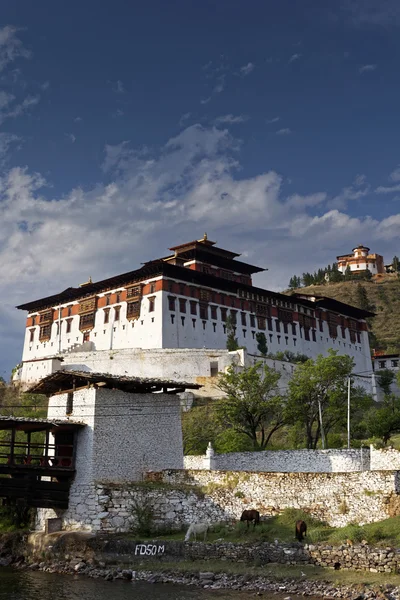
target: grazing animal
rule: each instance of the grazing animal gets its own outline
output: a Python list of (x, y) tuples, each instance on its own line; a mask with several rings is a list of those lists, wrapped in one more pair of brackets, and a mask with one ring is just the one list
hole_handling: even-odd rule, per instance
[(190, 538), (193, 534), (195, 541), (197, 541), (197, 534), (204, 534), (204, 541), (206, 540), (208, 529), (209, 531), (209, 524), (207, 523), (192, 523), (189, 527), (186, 534), (185, 539), (185, 541), (189, 541)]
[(253, 509), (249, 510), (244, 510), (240, 518), (240, 521), (246, 521), (247, 523), (247, 529), (249, 526), (249, 522), (254, 522), (254, 527), (258, 524), (260, 523), (260, 514), (257, 510)]
[(306, 535), (307, 530), (307, 526), (305, 522), (302, 520), (298, 520), (297, 522), (296, 520), (295, 533), (295, 537), (300, 543)]

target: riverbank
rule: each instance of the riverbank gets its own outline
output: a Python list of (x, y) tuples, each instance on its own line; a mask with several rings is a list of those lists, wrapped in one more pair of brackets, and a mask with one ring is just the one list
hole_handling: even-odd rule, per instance
[[(322, 546), (313, 550), (298, 543), (279, 545), (265, 543), (251, 544), (184, 542), (159, 540), (142, 542), (121, 536), (97, 536), (89, 533), (69, 532), (60, 532), (56, 534), (7, 534), (0, 537), (0, 566), (9, 566), (23, 570), (39, 570), (51, 573), (71, 574), (103, 579), (109, 582), (120, 579), (143, 581), (151, 583), (171, 583), (205, 588), (215, 590), (240, 590), (261, 595), (269, 593), (291, 595), (316, 596), (322, 598), (374, 598), (400, 600), (400, 578), (397, 567), (398, 552), (391, 548), (347, 547), (326, 549)], [(343, 563), (336, 563), (337, 570), (323, 566), (311, 557), (311, 552), (319, 557), (319, 562), (333, 561), (342, 551)], [(348, 568), (355, 559), (360, 568), (364, 564), (366, 570), (353, 571)], [(383, 572), (374, 567), (367, 567), (367, 558)]]

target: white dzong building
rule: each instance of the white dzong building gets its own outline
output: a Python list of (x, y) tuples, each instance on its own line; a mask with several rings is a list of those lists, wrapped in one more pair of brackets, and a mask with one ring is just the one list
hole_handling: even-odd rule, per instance
[(60, 293), (29, 302), (17, 307), (28, 312), (20, 378), (22, 385), (29, 385), (61, 368), (147, 377), (166, 377), (201, 383), (207, 392), (207, 378), (216, 376), (228, 363), (226, 345), (228, 316), (233, 324), (239, 347), (244, 347), (252, 362), (260, 356), (259, 339), (264, 337), (269, 352), (288, 351), (314, 357), (333, 349), (354, 358), (356, 372), (371, 372), (372, 368), (366, 319), (371, 313), (328, 298), (295, 294), (291, 296), (256, 287), (251, 278), (264, 269), (241, 261), (236, 253), (220, 248), (205, 235), (202, 239), (172, 247), (169, 255), (146, 263), (138, 269), (99, 281), (65, 289)]

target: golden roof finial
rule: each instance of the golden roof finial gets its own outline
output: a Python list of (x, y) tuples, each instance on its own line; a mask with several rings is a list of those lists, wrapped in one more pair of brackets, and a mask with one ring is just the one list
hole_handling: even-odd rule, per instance
[(207, 238), (207, 234), (205, 231), (203, 238), (204, 242), (205, 241), (209, 238)]

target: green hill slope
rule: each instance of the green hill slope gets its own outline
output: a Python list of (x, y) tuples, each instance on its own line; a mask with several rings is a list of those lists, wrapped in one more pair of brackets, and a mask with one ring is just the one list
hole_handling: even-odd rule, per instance
[[(400, 351), (400, 278), (396, 275), (385, 275), (370, 281), (351, 281), (336, 283), (329, 283), (322, 285), (315, 285), (296, 289), (295, 292), (313, 295), (327, 296), (360, 308), (366, 308), (361, 305), (358, 288), (359, 282), (365, 290), (370, 308), (377, 315), (369, 321), (372, 334), (371, 338), (371, 348), (386, 350), (391, 352)], [(289, 296), (292, 291), (288, 291)]]

